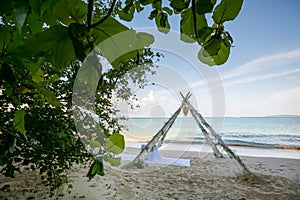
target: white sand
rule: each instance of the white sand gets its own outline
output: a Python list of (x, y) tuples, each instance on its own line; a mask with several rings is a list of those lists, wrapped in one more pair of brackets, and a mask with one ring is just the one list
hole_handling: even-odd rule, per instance
[[(191, 159), (191, 167), (170, 166), (154, 164), (148, 164), (144, 169), (130, 168), (121, 169), (120, 167), (113, 168), (107, 164), (105, 169), (106, 175), (103, 177), (97, 176), (88, 183), (86, 176), (88, 168), (78, 167), (70, 173), (70, 182), (74, 187), (71, 189), (63, 188), (57, 191), (55, 195), (51, 197), (47, 189), (43, 186), (39, 180), (39, 176), (32, 173), (19, 174), (15, 179), (0, 177), (0, 199), (59, 199), (63, 200), (70, 199), (89, 199), (93, 200), (104, 199), (117, 199), (121, 200), (134, 199), (225, 199), (300, 199), (300, 159), (271, 158), (257, 157), (241, 157), (255, 176), (244, 176), (230, 158), (216, 159), (210, 154), (201, 154), (193, 152), (165, 151), (160, 151), (161, 155), (165, 157), (178, 157), (179, 154), (182, 157)], [(127, 149), (127, 153), (136, 153), (137, 149)]]

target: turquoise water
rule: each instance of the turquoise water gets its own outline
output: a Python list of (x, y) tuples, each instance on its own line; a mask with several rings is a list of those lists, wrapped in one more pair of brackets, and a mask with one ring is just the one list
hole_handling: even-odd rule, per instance
[[(243, 117), (239, 118), (229, 117), (224, 118), (205, 118), (208, 123), (210, 123), (217, 133), (221, 135), (222, 139), (228, 144), (237, 146), (262, 147), (289, 148), (300, 147), (300, 117)], [(165, 141), (167, 143), (192, 143), (201, 144), (206, 142), (201, 131), (198, 127), (193, 118), (187, 117), (177, 119), (169, 131)], [(128, 130), (124, 133), (128, 140), (137, 141), (149, 141), (161, 128), (168, 119), (166, 118), (131, 118), (126, 121), (123, 124), (127, 126)]]

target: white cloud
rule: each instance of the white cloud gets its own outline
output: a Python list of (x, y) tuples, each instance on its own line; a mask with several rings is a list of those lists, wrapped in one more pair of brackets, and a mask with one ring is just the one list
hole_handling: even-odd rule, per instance
[[(223, 76), (224, 84), (228, 92), (232, 90), (228, 87), (233, 85), (250, 83), (268, 79), (278, 78), (284, 76), (293, 75), (292, 77), (288, 77), (287, 80), (293, 80), (296, 76), (295, 74), (300, 72), (300, 67), (286, 70), (288, 65), (300, 59), (300, 51), (299, 49), (285, 53), (267, 56), (263, 58), (260, 58), (245, 64), (230, 71)], [(244, 92), (242, 91), (235, 95), (242, 97), (243, 101), (236, 101), (232, 105), (231, 103), (227, 104), (227, 110), (229, 114), (234, 116), (238, 115), (247, 116), (260, 116), (278, 114), (300, 114), (300, 89), (299, 85), (289, 86), (294, 88), (286, 90), (278, 88), (276, 93), (270, 94), (268, 97), (258, 96), (254, 98), (248, 95), (249, 90)], [(272, 70), (268, 69), (272, 67)], [(276, 68), (277, 72), (274, 72)], [(248, 96), (250, 97), (248, 101)]]
[(288, 80), (295, 80), (296, 78), (296, 76), (291, 76), (286, 79)]
[(225, 86), (230, 86), (238, 84), (242, 84), (256, 81), (261, 80), (263, 80), (278, 77), (287, 75), (295, 73), (300, 72), (300, 68), (298, 69), (296, 69), (285, 71), (280, 72), (276, 73), (268, 74), (264, 74), (260, 76), (253, 76), (245, 78), (235, 80), (231, 81), (225, 83)]
[(297, 87), (287, 90), (274, 93), (270, 98), (270, 103), (274, 103), (279, 104), (277, 103), (284, 104), (282, 103), (287, 104), (293, 102), (295, 107), (297, 106), (299, 113), (300, 111), (300, 103), (299, 105), (300, 99), (300, 86), (298, 87)]
[(274, 54), (258, 58), (242, 65), (234, 68), (222, 76), (223, 79), (227, 79), (232, 78), (251, 73), (262, 71), (271, 67), (273, 68), (276, 66), (282, 65), (286, 65), (300, 59), (300, 49), (295, 49), (295, 50), (284, 53), (278, 54)]
[(154, 92), (152, 89), (147, 95), (147, 96), (142, 98), (141, 100), (137, 102), (141, 107), (146, 107), (156, 104), (161, 101), (165, 101), (166, 98), (165, 97), (161, 97), (159, 98), (155, 97)]
[[(221, 77), (224, 83), (228, 82), (227, 86), (235, 84), (246, 83), (280, 76), (286, 75), (293, 72), (287, 71), (288, 72), (283, 71), (275, 74), (265, 74), (270, 72), (265, 70), (271, 68), (275, 68), (280, 66), (284, 66), (296, 61), (300, 60), (300, 49), (296, 49), (291, 51), (279, 54), (275, 54), (269, 55), (255, 59), (251, 61), (240, 66), (236, 67), (229, 71), (224, 73)], [(193, 87), (202, 86), (207, 84), (207, 82), (211, 82), (209, 83), (220, 81), (216, 78), (212, 78), (206, 82), (202, 80), (195, 82), (189, 86)], [(259, 72), (263, 75), (259, 78), (258, 76), (246, 78), (241, 77), (247, 75), (258, 72)], [(237, 78), (237, 77), (241, 79), (235, 80), (232, 79)], [(230, 84), (230, 80), (234, 80), (231, 83)], [(298, 68), (297, 70), (294, 72), (298, 72)], [(261, 72), (264, 71), (266, 72)]]
[[(151, 90), (145, 90), (138, 94), (137, 95), (138, 100), (130, 103), (128, 106), (128, 102), (120, 101), (117, 106), (117, 109), (120, 110), (120, 114), (121, 116), (132, 117), (167, 117), (171, 116), (178, 107), (180, 105), (177, 100), (172, 94), (162, 90), (163, 91), (157, 90), (159, 91)], [(131, 105), (133, 105), (132, 109)]]
[(242, 101), (238, 101), (228, 102), (227, 106), (227, 110), (226, 114), (229, 116), (262, 116), (280, 114), (289, 114), (300, 115), (300, 86), (292, 88), (286, 90), (282, 90), (274, 93), (268, 96), (267, 98), (256, 101), (245, 99)]

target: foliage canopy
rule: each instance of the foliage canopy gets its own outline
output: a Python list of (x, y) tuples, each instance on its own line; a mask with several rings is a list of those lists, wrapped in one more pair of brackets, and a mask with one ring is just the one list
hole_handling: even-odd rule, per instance
[[(30, 165), (31, 170), (39, 170), (40, 174), (47, 173), (46, 182), (50, 182), (55, 189), (67, 181), (66, 171), (76, 163), (92, 162), (87, 176), (91, 180), (96, 174), (104, 175), (103, 161), (107, 161), (113, 165), (119, 165), (120, 159), (115, 156), (124, 150), (124, 137), (119, 133), (123, 128), (119, 123), (111, 101), (113, 92), (117, 93), (118, 98), (131, 99), (132, 93), (128, 87), (128, 79), (142, 87), (146, 82), (146, 73), (154, 73), (153, 61), (161, 55), (153, 53), (149, 48), (155, 39), (147, 33), (138, 33), (134, 30), (128, 28), (115, 18), (117, 14), (121, 20), (132, 21), (135, 12), (141, 12), (145, 6), (152, 6), (152, 10), (149, 16), (149, 20), (155, 20), (158, 30), (168, 34), (170, 26), (168, 21), (169, 15), (178, 14), (181, 18), (180, 22), (181, 40), (190, 43), (197, 42), (201, 47), (199, 53), (199, 60), (209, 65), (219, 65), (224, 63), (228, 58), (233, 40), (229, 33), (224, 30), (224, 22), (235, 19), (241, 8), (243, 0), (223, 0), (216, 6), (216, 0), (169, 0), (169, 6), (164, 6), (162, 0), (127, 0), (122, 3), (115, 0), (111, 2), (74, 0), (2, 0), (0, 8), (0, 156), (0, 169), (3, 174), (14, 177), (14, 171), (19, 171), (22, 165)], [(86, 112), (77, 112), (85, 127), (93, 128), (93, 133), (87, 136), (84, 132), (77, 129), (72, 106), (72, 95), (76, 95), (73, 89), (76, 80), (82, 83), (81, 93), (90, 92), (89, 87), (94, 89), (95, 104), (85, 106), (93, 106), (98, 117), (96, 121), (93, 114)], [(109, 47), (102, 46), (98, 49), (94, 47), (125, 31), (127, 35), (125, 39)], [(115, 59), (110, 59), (115, 50), (120, 51), (127, 45), (134, 47), (132, 51), (128, 51)], [(102, 57), (111, 64), (110, 70), (103, 72), (102, 67)], [(209, 26), (207, 22), (207, 13), (212, 13), (213, 25)], [(92, 71), (85, 71), (84, 63), (89, 66)], [(91, 152), (98, 151), (97, 156)]]

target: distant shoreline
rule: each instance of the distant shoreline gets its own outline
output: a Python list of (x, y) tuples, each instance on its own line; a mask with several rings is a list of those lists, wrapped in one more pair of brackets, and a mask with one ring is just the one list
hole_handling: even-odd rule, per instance
[(284, 115), (269, 115), (264, 117), (276, 117), (280, 118), (281, 117), (285, 117), (296, 118), (300, 117), (300, 115), (291, 115), (288, 114)]
[(292, 146), (286, 145), (270, 146), (259, 146), (244, 144), (230, 144), (230, 143), (226, 145), (231, 146), (243, 147), (258, 148), (273, 149), (279, 149), (294, 150), (300, 150), (300, 146)]

